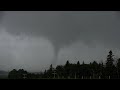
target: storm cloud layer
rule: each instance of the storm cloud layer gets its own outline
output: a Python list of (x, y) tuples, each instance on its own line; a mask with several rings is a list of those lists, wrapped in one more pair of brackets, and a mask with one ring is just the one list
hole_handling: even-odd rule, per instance
[[(106, 50), (112, 49), (114, 50), (118, 52), (119, 52), (120, 46), (119, 38), (120, 38), (119, 34), (120, 32), (120, 22), (119, 15), (117, 12), (107, 11), (73, 11), (66, 12), (56, 11), (9, 11), (5, 12), (4, 11), (4, 15), (2, 19), (2, 25), (5, 29), (5, 32), (2, 28), (2, 35), (5, 37), (9, 36), (14, 37), (16, 38), (15, 41), (10, 40), (6, 41), (6, 45), (11, 48), (15, 48), (16, 47), (15, 51), (19, 52), (14, 55), (14, 56), (8, 54), (11, 54), (11, 50), (7, 49), (9, 51), (7, 54), (3, 54), (7, 56), (13, 56), (10, 58), (15, 58), (16, 56), (18, 61), (23, 63), (22, 60), (29, 61), (28, 57), (29, 58), (33, 58), (31, 60), (35, 59), (36, 61), (34, 62), (40, 62), (42, 63), (43, 61), (39, 61), (37, 58), (41, 59), (39, 60), (43, 60), (41, 57), (45, 57), (49, 57), (49, 53), (51, 53), (50, 57), (50, 61), (49, 58), (45, 59), (49, 61), (45, 61), (50, 63), (55, 64), (59, 62), (61, 63), (63, 58), (64, 59), (70, 59), (69, 57), (71, 57), (71, 59), (74, 59), (73, 57), (77, 57), (77, 56), (83, 60), (88, 60), (89, 56), (93, 57), (94, 55), (97, 59), (99, 56), (100, 60), (103, 54), (106, 55), (105, 49)], [(43, 46), (47, 44), (49, 48), (47, 49), (44, 46), (44, 50), (40, 49), (42, 43), (44, 43), (44, 45)], [(46, 54), (42, 55), (41, 52), (45, 50), (50, 50), (49, 51), (45, 51)], [(8, 42), (12, 44), (13, 43), (15, 43), (15, 47), (14, 45), (9, 46)], [(27, 56), (21, 59), (21, 57), (25, 56), (22, 54), (29, 55)], [(16, 37), (20, 37), (23, 39), (17, 39)], [(32, 53), (31, 51), (38, 54), (37, 55)], [(2, 50), (6, 53), (5, 48)], [(42, 37), (43, 41), (40, 41)], [(30, 56), (30, 55), (35, 55), (31, 57)], [(18, 56), (19, 58), (21, 60), (18, 60)], [(4, 41), (1, 35), (2, 40)], [(39, 57), (40, 54), (42, 56), (40, 57)], [(38, 66), (41, 64), (37, 64)], [(28, 39), (25, 38), (27, 37)], [(30, 45), (33, 44), (35, 45)], [(21, 50), (16, 50), (19, 49)], [(53, 56), (54, 53), (54, 58)], [(87, 58), (84, 57), (86, 56)], [(10, 59), (13, 60), (15, 59)]]
[[(19, 68), (23, 68), (31, 71), (38, 71), (45, 67), (46, 66), (48, 66), (51, 62), (52, 59), (54, 55), (53, 54), (53, 47), (47, 39), (39, 37), (39, 38), (32, 37), (28, 37), (24, 35), (22, 35), (22, 34), (18, 36), (19, 35), (15, 36), (17, 35), (12, 35), (6, 31), (4, 30), (6, 29), (2, 29), (0, 32), (0, 63), (1, 61), (0, 66), (0, 68), (4, 70), (10, 70), (14, 68), (19, 69)], [(45, 56), (46, 55), (48, 56)]]

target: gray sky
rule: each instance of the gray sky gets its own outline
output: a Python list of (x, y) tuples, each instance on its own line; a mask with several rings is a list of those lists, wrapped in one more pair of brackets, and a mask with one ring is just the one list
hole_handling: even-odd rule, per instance
[(94, 60), (98, 61), (105, 60), (108, 53), (108, 51), (112, 49), (114, 54), (118, 57), (120, 56), (120, 40), (119, 42), (120, 35), (119, 37), (120, 31), (120, 16), (119, 12), (109, 11), (7, 11), (3, 12), (0, 12), (0, 21), (2, 25), (1, 24), (0, 33), (0, 68), (6, 70), (10, 70), (14, 68), (24, 68), (30, 71), (39, 71), (49, 67), (50, 63), (55, 65), (60, 64), (65, 64), (66, 60), (70, 59), (69, 60), (69, 61), (75, 63), (79, 60), (80, 62), (84, 61), (87, 63)]

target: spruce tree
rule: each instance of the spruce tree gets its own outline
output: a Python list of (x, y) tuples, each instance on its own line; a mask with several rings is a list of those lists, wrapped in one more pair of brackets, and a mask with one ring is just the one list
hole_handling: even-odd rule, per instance
[(114, 62), (113, 56), (114, 56), (111, 50), (110, 49), (109, 54), (107, 57), (106, 66), (106, 73), (107, 77), (115, 78), (113, 77), (114, 75), (114, 67), (115, 69), (114, 65), (113, 61)]

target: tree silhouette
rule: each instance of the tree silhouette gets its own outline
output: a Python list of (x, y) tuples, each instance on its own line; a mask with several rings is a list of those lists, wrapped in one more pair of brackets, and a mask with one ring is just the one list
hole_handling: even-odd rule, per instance
[(45, 72), (36, 73), (38, 74), (34, 73), (29, 73), (23, 69), (18, 69), (20, 70), (13, 69), (13, 70), (9, 72), (8, 78), (11, 79), (40, 79), (44, 78), (44, 79), (48, 78), (50, 79), (54, 78), (58, 79), (56, 78), (62, 79), (60, 78), (70, 79), (68, 78), (77, 79), (91, 79), (89, 78), (94, 79), (109, 79), (107, 78), (114, 79), (120, 79), (120, 58), (118, 58), (116, 62), (117, 62), (115, 66), (114, 62), (115, 60), (113, 58), (114, 55), (113, 54), (111, 50), (110, 49), (108, 56), (107, 54), (107, 59), (105, 63), (101, 62), (99, 63), (95, 61), (88, 63), (90, 64), (85, 64), (83, 60), (83, 62), (81, 65), (79, 61), (77, 61), (76, 65), (75, 63), (73, 64), (69, 62), (69, 60), (66, 61), (65, 65), (57, 65), (54, 69), (52, 65), (52, 63), (49, 68), (50, 69), (43, 71)]
[(67, 61), (64, 67), (65, 72), (64, 75), (65, 78), (68, 78), (70, 71), (70, 64), (68, 60)]
[(13, 70), (9, 72), (8, 77), (10, 79), (17, 79), (17, 75), (18, 73), (16, 69), (13, 69)]
[(109, 78), (109, 76), (112, 78), (114, 78), (115, 72), (114, 74), (115, 67), (113, 63), (114, 61), (113, 56), (114, 56), (111, 50), (110, 49), (109, 54), (107, 57), (106, 66), (106, 74)]
[(117, 73), (117, 77), (120, 78), (120, 58), (118, 59), (117, 60), (117, 67), (116, 65)]
[(19, 69), (18, 71), (15, 69), (13, 69), (10, 73), (9, 71), (8, 78), (11, 79), (26, 79), (28, 74), (27, 71), (23, 70), (24, 69)]
[(56, 68), (56, 72), (59, 78), (62, 78), (64, 75), (64, 67), (62, 65), (58, 65)]

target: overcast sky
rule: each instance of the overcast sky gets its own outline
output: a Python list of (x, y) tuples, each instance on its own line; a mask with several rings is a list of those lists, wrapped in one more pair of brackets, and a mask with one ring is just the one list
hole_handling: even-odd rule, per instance
[(0, 69), (3, 70), (10, 70), (14, 68), (18, 69), (19, 68), (23, 68), (29, 71), (40, 71), (48, 68), (50, 64), (56, 65), (60, 64), (64, 64), (68, 60), (73, 63), (75, 63), (79, 60), (82, 63), (84, 60), (86, 64), (94, 60), (100, 62), (101, 60), (105, 61), (109, 50), (113, 50), (113, 53), (117, 56), (115, 57), (120, 57), (120, 39), (119, 41), (120, 35), (120, 16), (119, 12), (111, 11), (5, 11), (1, 11), (0, 14)]

